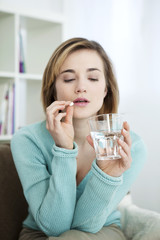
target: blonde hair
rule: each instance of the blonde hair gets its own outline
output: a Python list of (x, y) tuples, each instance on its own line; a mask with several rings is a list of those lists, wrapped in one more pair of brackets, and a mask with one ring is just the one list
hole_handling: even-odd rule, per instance
[(104, 73), (106, 81), (107, 93), (102, 106), (98, 113), (98, 114), (109, 113), (115, 113), (118, 111), (119, 97), (119, 91), (117, 82), (113, 72), (112, 64), (109, 58), (104, 50), (100, 44), (94, 41), (91, 41), (84, 38), (72, 38), (62, 43), (53, 53), (45, 69), (43, 76), (42, 87), (41, 94), (44, 111), (46, 111), (46, 109), (50, 104), (56, 100), (56, 92), (55, 85), (56, 79), (60, 72), (60, 69), (65, 60), (69, 55), (77, 50), (84, 49), (89, 49), (97, 52), (98, 54), (101, 58), (103, 62), (104, 68)]

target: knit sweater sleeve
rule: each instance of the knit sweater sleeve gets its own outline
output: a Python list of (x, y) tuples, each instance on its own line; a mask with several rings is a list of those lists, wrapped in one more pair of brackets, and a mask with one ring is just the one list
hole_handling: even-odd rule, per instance
[(106, 174), (102, 171), (98, 167), (95, 160), (92, 165), (92, 175), (86, 185), (83, 193), (79, 199), (76, 205), (75, 212), (73, 220), (72, 227), (83, 231), (95, 233), (99, 231), (104, 225), (108, 225), (108, 219), (112, 213), (117, 207), (121, 200), (126, 195), (135, 179), (142, 168), (146, 159), (146, 149), (143, 142), (140, 138), (133, 146), (131, 152), (133, 161), (132, 162), (131, 168), (126, 171), (122, 176), (118, 177), (112, 177)]
[(54, 144), (52, 150), (53, 155), (51, 160), (51, 174), (49, 174), (45, 160), (39, 144), (37, 140), (29, 131), (23, 131), (23, 130), (16, 133), (11, 142), (11, 147), (14, 160), (17, 169), (23, 188), (25, 196), (29, 206), (29, 210), (33, 217), (39, 229), (40, 229), (48, 236), (57, 236), (61, 233), (66, 231), (70, 229), (73, 217), (76, 199), (76, 167), (77, 146), (78, 145), (74, 144), (74, 150), (68, 150), (56, 147)]

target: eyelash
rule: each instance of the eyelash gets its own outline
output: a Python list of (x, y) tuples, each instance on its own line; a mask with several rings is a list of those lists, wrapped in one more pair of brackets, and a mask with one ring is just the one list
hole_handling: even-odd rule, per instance
[(98, 81), (98, 79), (96, 78), (89, 78), (89, 80), (94, 81)]
[[(64, 81), (65, 83), (70, 82), (76, 79), (65, 79)], [(94, 81), (98, 81), (98, 79), (96, 78), (89, 78), (89, 80)]]
[(64, 82), (67, 82), (65, 83), (70, 82), (76, 79), (65, 79)]

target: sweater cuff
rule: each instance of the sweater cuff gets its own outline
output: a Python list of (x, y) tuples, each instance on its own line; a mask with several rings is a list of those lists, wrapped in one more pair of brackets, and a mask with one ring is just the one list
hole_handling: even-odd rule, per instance
[(92, 168), (91, 168), (94, 175), (102, 181), (110, 185), (112, 185), (117, 186), (122, 184), (123, 182), (123, 175), (122, 175), (118, 177), (114, 177), (109, 175), (105, 173), (100, 169), (96, 163), (96, 159), (95, 159), (92, 164)]
[(52, 152), (54, 156), (62, 157), (67, 158), (65, 157), (70, 157), (71, 159), (71, 157), (75, 158), (77, 156), (78, 152), (78, 146), (74, 141), (73, 145), (73, 149), (69, 149), (61, 148), (55, 145), (55, 143), (54, 143), (52, 148)]

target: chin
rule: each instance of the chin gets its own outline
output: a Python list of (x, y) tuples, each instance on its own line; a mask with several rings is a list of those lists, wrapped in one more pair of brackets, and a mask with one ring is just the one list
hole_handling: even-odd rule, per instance
[(91, 111), (93, 112), (86, 110), (88, 111), (74, 111), (73, 118), (76, 119), (87, 119), (93, 116), (97, 115), (98, 109), (96, 112), (94, 111), (95, 112)]

